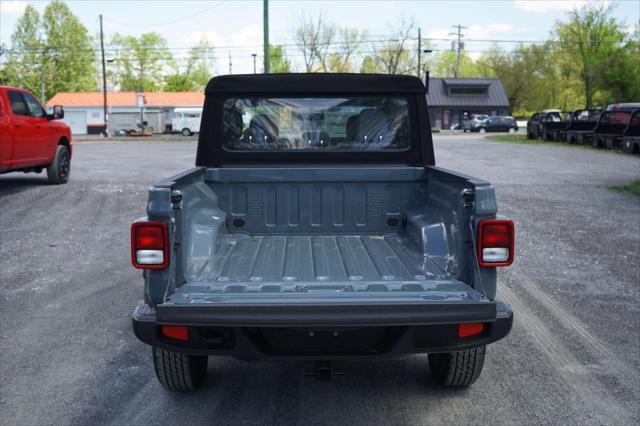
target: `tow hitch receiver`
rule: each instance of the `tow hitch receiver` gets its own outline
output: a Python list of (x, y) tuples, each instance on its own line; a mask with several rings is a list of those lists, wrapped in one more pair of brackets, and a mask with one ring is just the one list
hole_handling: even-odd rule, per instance
[(304, 376), (316, 377), (319, 381), (330, 381), (337, 375), (342, 375), (345, 373), (342, 371), (336, 371), (332, 362), (330, 361), (319, 361), (305, 367)]

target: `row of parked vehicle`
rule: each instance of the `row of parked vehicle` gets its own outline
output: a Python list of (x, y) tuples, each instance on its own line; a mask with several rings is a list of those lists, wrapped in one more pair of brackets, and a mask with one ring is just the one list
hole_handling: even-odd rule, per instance
[(569, 112), (565, 112), (558, 110), (548, 110), (535, 113), (527, 123), (527, 139), (541, 139), (549, 141), (565, 141), (570, 144), (585, 144), (600, 148), (613, 149), (620, 149), (629, 153), (640, 154), (640, 103), (611, 104), (605, 110), (597, 109), (580, 109)]

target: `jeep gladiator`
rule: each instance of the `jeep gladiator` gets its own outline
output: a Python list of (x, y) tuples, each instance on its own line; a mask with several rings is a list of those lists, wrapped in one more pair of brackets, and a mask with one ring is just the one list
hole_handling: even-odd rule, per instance
[(566, 136), (566, 141), (570, 144), (585, 144), (585, 140), (591, 135), (598, 121), (601, 110), (597, 109), (593, 109), (589, 110), (585, 109), (577, 109), (572, 112), (567, 125)]
[(627, 153), (640, 154), (640, 108), (634, 111), (631, 115), (629, 122), (623, 133), (623, 151)]
[(49, 183), (56, 184), (66, 183), (69, 179), (72, 150), (70, 128), (64, 123), (58, 120), (64, 117), (64, 112), (61, 106), (56, 105), (52, 114), (48, 114), (44, 108), (30, 92), (16, 88), (0, 86), (0, 174), (18, 171), (39, 173), (46, 168)]
[(132, 265), (143, 270), (145, 302), (133, 311), (133, 329), (140, 340), (150, 345), (156, 373), (161, 384), (171, 391), (196, 389), (206, 377), (208, 356), (230, 355), (242, 359), (302, 359), (321, 362), (345, 358), (385, 358), (426, 352), (434, 381), (446, 386), (468, 386), (478, 378), (484, 362), (485, 346), (506, 336), (512, 325), (512, 309), (496, 298), (496, 268), (513, 263), (514, 226), (511, 220), (498, 216), (494, 189), (488, 182), (436, 167), (424, 87), (420, 79), (411, 76), (338, 74), (219, 75), (207, 85), (195, 168), (151, 186), (146, 216), (132, 223)]

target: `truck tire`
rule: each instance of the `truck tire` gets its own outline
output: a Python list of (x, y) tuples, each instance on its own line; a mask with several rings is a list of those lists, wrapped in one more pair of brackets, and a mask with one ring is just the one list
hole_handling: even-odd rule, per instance
[(70, 171), (70, 154), (68, 148), (63, 145), (58, 145), (52, 163), (47, 166), (47, 170), (48, 182), (51, 184), (63, 184), (68, 182)]
[(465, 387), (474, 383), (480, 375), (483, 367), (486, 347), (482, 346), (473, 349), (450, 353), (432, 354), (428, 354), (429, 365), (433, 378), (438, 384), (449, 387)]
[(200, 387), (206, 377), (208, 358), (207, 356), (191, 356), (162, 349), (156, 347), (152, 347), (154, 366), (157, 377), (160, 382), (167, 390), (174, 391), (187, 391), (194, 390)]
[(193, 133), (189, 130), (191, 129), (185, 128), (183, 128), (181, 132), (182, 135), (185, 136), (191, 136)]

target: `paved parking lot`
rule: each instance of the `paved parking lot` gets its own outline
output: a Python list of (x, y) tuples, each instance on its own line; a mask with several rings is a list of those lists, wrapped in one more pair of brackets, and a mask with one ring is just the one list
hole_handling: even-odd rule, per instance
[(70, 182), (63, 186), (46, 186), (44, 175), (0, 175), (0, 423), (4, 425), (47, 424), (309, 424), (462, 424), (583, 423), (638, 424), (640, 414), (640, 199), (607, 188), (640, 178), (640, 157), (572, 148), (487, 142), (475, 136), (440, 136), (436, 142), (437, 165), (487, 179), (496, 185), (500, 211), (515, 220), (517, 260), (513, 267), (500, 271), (498, 297), (511, 304), (516, 319), (510, 336), (488, 348), (484, 373), (469, 390), (443, 390), (430, 382), (426, 355), (386, 362), (343, 362), (338, 365), (344, 374), (327, 383), (305, 376), (303, 364), (210, 359), (209, 381), (200, 393), (172, 394), (163, 390), (154, 377), (150, 349), (135, 339), (130, 326), (130, 312), (142, 297), (142, 276), (129, 265), (129, 224), (144, 213), (147, 185), (193, 166), (196, 146), (193, 142), (156, 143), (139, 141), (114, 144), (76, 144)]

